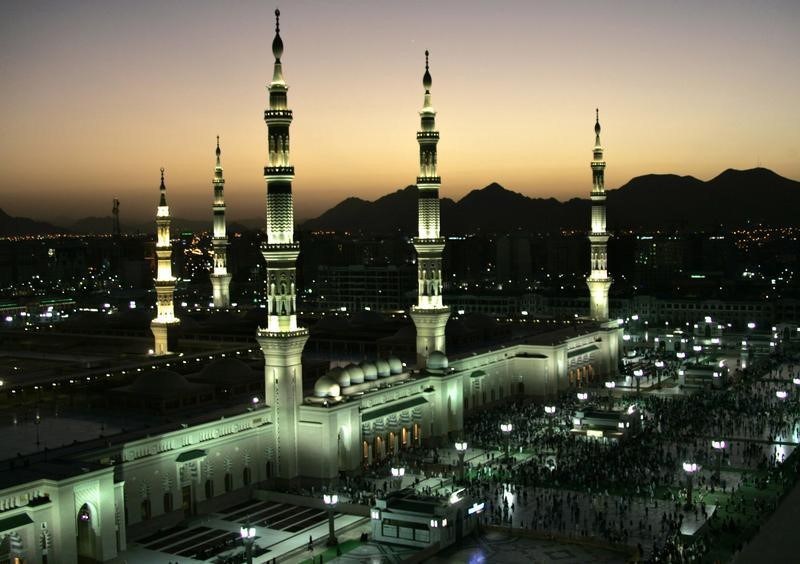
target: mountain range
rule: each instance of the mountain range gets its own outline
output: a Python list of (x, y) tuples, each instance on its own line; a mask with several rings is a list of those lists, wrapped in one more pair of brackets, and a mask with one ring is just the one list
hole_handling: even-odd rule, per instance
[[(668, 174), (653, 174), (636, 177), (617, 189), (607, 190), (607, 222), (610, 230), (631, 229), (699, 229), (708, 230), (722, 226), (728, 229), (747, 225), (800, 226), (800, 182), (785, 178), (764, 167), (745, 170), (728, 169), (711, 180), (703, 181), (693, 177)], [(517, 229), (538, 232), (566, 229), (587, 230), (589, 222), (591, 203), (589, 199), (575, 198), (562, 202), (553, 198), (532, 198), (493, 183), (483, 188), (473, 190), (457, 201), (447, 198), (440, 199), (442, 233), (447, 234), (478, 231), (503, 232)], [(417, 228), (417, 189), (412, 185), (371, 201), (349, 197), (319, 216), (297, 225), (300, 230), (358, 231), (381, 234), (396, 232), (414, 234)], [(11, 217), (0, 209), (0, 236), (70, 233), (89, 234), (110, 233), (112, 224), (111, 217), (90, 217), (59, 226), (20, 217)], [(211, 220), (172, 219), (175, 231), (200, 231), (209, 229)], [(264, 221), (260, 218), (229, 223), (229, 231), (260, 228)], [(123, 226), (123, 233), (153, 232), (154, 221)]]
[[(785, 178), (764, 167), (745, 170), (728, 169), (711, 180), (703, 181), (693, 177), (668, 174), (653, 174), (636, 177), (617, 189), (607, 190), (607, 222), (610, 230), (631, 229), (714, 229), (721, 226), (729, 229), (758, 223), (779, 226), (800, 226), (800, 218), (795, 210), (800, 209), (800, 182)], [(575, 198), (562, 202), (552, 198), (531, 198), (493, 183), (483, 188), (471, 191), (457, 202), (447, 198), (440, 199), (442, 232), (446, 234), (472, 232), (476, 230), (494, 232), (520, 229), (537, 232), (571, 229), (584, 230), (588, 228), (591, 204), (589, 199)], [(411, 234), (417, 230), (417, 195), (415, 186), (409, 186), (373, 201), (366, 201), (355, 197), (348, 198), (319, 216), (300, 225), (303, 230), (344, 230), (383, 233), (398, 231)]]

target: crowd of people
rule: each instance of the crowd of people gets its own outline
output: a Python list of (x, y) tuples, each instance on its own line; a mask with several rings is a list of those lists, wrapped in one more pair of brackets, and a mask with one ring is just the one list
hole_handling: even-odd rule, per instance
[[(614, 399), (619, 410), (634, 402), (642, 418), (641, 430), (618, 440), (600, 441), (572, 432), (572, 415), (581, 405), (573, 392), (554, 401), (555, 414), (545, 413), (541, 404), (517, 403), (474, 413), (465, 421), (466, 439), (470, 446), (498, 452), (480, 465), (469, 465), (464, 479), (473, 497), (488, 500), (485, 523), (534, 530), (556, 535), (598, 538), (608, 542), (637, 547), (641, 557), (651, 561), (693, 562), (704, 554), (710, 544), (705, 538), (686, 547), (679, 534), (685, 521), (698, 528), (709, 518), (705, 499), (710, 493), (723, 491), (725, 495), (716, 501), (746, 517), (757, 518), (776, 508), (778, 499), (768, 502), (758, 499), (748, 505), (739, 490), (743, 483), (765, 488), (770, 480), (781, 480), (788, 489), (794, 482), (796, 473), (782, 467), (794, 447), (800, 429), (800, 404), (790, 382), (797, 372), (795, 365), (772, 366), (761, 363), (723, 390), (665, 395), (627, 394), (625, 400)], [(739, 528), (738, 522), (730, 518), (709, 524), (710, 535)], [(687, 460), (700, 465), (698, 474), (688, 477), (682, 467)], [(721, 453), (712, 448), (712, 439), (726, 441)], [(597, 392), (596, 401), (606, 407), (605, 390)], [(688, 500), (688, 480), (692, 478), (695, 495)], [(501, 423), (511, 423), (512, 432), (501, 431)], [(778, 390), (789, 390), (786, 398), (777, 397)], [(722, 459), (726, 461), (724, 472), (718, 472)], [(746, 471), (729, 471), (730, 466)]]

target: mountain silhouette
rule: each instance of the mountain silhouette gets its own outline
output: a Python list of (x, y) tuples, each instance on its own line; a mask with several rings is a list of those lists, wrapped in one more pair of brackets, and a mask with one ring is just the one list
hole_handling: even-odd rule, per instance
[(0, 208), (0, 237), (26, 236), (35, 235), (68, 233), (66, 229), (44, 222), (37, 221), (29, 218), (10, 216)]
[[(800, 206), (800, 182), (785, 178), (765, 168), (746, 170), (729, 169), (707, 182), (693, 177), (668, 174), (653, 174), (636, 177), (617, 189), (607, 190), (607, 215), (609, 229), (713, 229), (722, 226), (732, 228), (759, 223), (780, 226), (800, 225), (800, 219), (794, 211)], [(442, 234), (476, 231), (503, 232), (519, 229), (534, 232), (555, 231), (563, 229), (587, 230), (591, 205), (590, 199), (575, 198), (562, 202), (552, 198), (532, 198), (493, 183), (481, 189), (472, 190), (457, 202), (446, 198), (441, 200)], [(352, 196), (317, 217), (302, 223), (299, 228), (305, 230), (359, 231), (386, 234), (397, 230), (413, 235), (417, 226), (417, 192), (415, 186), (409, 186), (370, 202)]]

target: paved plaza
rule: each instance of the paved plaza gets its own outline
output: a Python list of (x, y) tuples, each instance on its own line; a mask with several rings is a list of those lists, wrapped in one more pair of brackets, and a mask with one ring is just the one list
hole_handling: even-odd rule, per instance
[[(157, 562), (193, 563), (200, 562), (213, 562), (244, 553), (239, 531), (244, 522), (256, 529), (254, 551), (256, 563), (266, 562), (274, 558), (283, 559), (286, 555), (307, 547), (311, 537), (316, 545), (328, 536), (328, 516), (326, 511), (284, 503), (251, 500), (228, 508), (222, 511), (187, 521), (176, 527), (158, 532), (128, 544), (128, 550), (121, 554), (117, 561), (129, 564), (149, 564)], [(367, 521), (362, 517), (350, 515), (336, 514), (334, 523), (337, 531)]]

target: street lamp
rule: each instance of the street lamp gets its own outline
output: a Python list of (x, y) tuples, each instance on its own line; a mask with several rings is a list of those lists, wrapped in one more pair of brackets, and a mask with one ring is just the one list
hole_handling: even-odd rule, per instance
[(549, 406), (545, 406), (544, 408), (545, 414), (549, 416), (548, 419), (548, 431), (549, 433), (552, 429), (552, 423), (553, 417), (556, 411), (556, 407), (551, 405)]
[(693, 346), (693, 350), (695, 353), (695, 364), (699, 364), (699, 354), (702, 350), (702, 346), (700, 345), (695, 345)]
[(794, 377), (792, 380), (793, 384), (800, 386), (800, 377)]
[(615, 381), (606, 381), (604, 385), (608, 392), (609, 411), (611, 411), (613, 407), (613, 390), (616, 386)]
[(784, 390), (780, 390), (776, 391), (776, 397), (781, 400), (782, 400), (786, 399), (787, 395), (788, 395), (786, 391)]
[(464, 477), (464, 460), (467, 448), (468, 448), (467, 442), (459, 441), (455, 443), (455, 447), (459, 460), (459, 478), (463, 483)]
[(682, 466), (685, 473), (687, 477), (687, 500), (686, 507), (689, 508), (692, 506), (692, 497), (693, 475), (701, 468), (696, 463), (692, 462), (683, 462)]
[(39, 426), (41, 422), (40, 413), (39, 415), (38, 410), (35, 417), (35, 421), (34, 421), (36, 429), (36, 442), (37, 450), (40, 446), (40, 435)]
[(725, 440), (712, 440), (712, 446), (717, 452), (717, 470), (716, 474), (717, 480), (720, 480), (721, 474), (721, 467), (722, 457), (724, 450), (727, 446)]
[[(656, 360), (654, 364), (656, 368), (657, 382), (657, 386), (660, 390), (660, 382), (662, 374), (662, 369), (664, 368), (665, 364), (662, 360), (658, 359), (660, 360)], [(685, 353), (680, 353), (683, 354)]]
[(510, 423), (501, 423), (500, 427), (502, 432), (506, 435), (506, 457), (508, 458), (510, 455), (510, 434), (513, 429), (513, 425)]
[(582, 402), (587, 400), (588, 398), (588, 393), (584, 392), (578, 392), (577, 395), (577, 399)]
[(248, 520), (244, 527), (240, 527), (240, 538), (241, 538), (245, 548), (245, 556), (247, 564), (252, 564), (252, 548), (255, 540), (256, 532), (255, 527), (251, 527)]
[(405, 473), (405, 467), (392, 467), (390, 470), (391, 474), (394, 479), (395, 484), (394, 484), (397, 489), (400, 489), (402, 485), (402, 481)]
[(335, 536), (334, 527), (334, 507), (338, 502), (338, 495), (334, 494), (324, 494), (323, 497), (324, 504), (328, 507), (329, 535), (327, 542), (327, 546), (336, 546), (338, 542)]
[(640, 392), (640, 381), (644, 374), (643, 370), (641, 369), (635, 369), (633, 373), (634, 376), (636, 381), (636, 390), (637, 396)]

